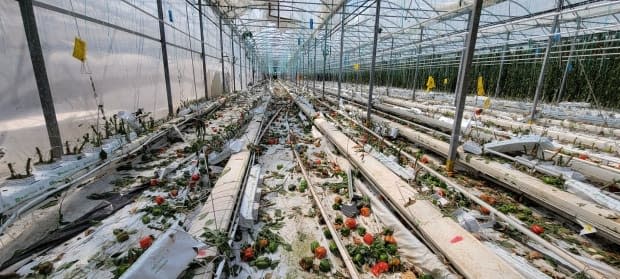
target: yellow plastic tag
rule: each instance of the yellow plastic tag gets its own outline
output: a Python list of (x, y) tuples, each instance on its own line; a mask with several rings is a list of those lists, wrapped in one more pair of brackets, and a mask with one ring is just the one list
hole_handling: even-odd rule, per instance
[(432, 76), (429, 76), (426, 84), (427, 88), (427, 92), (428, 92), (435, 88), (436, 87), (434, 79)]
[(485, 94), (483, 79), (483, 77), (481, 76), (479, 76), (477, 82), (477, 95), (480, 96), (484, 96)]
[(485, 109), (489, 109), (491, 105), (491, 98), (487, 97), (487, 98), (483, 103), (483, 108)]
[(357, 71), (360, 69), (360, 64), (358, 63), (354, 64), (353, 63), (353, 68), (356, 72)]
[(75, 37), (74, 44), (73, 52), (72, 56), (79, 60), (83, 62), (86, 60), (87, 44), (87, 43), (80, 38), (79, 37)]

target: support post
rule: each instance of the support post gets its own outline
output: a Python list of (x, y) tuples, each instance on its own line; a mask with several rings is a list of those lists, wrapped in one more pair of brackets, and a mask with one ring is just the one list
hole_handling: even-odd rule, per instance
[(577, 38), (581, 25), (581, 19), (579, 16), (577, 19), (577, 30), (572, 42), (567, 63), (564, 70), (562, 78), (560, 87), (554, 100), (555, 103), (559, 103), (561, 101), (563, 93), (565, 89), (567, 79), (569, 70), (570, 69), (575, 49), (576, 42)]
[(371, 122), (372, 101), (372, 96), (374, 84), (375, 74), (376, 54), (377, 50), (378, 34), (379, 29), (380, 9), (381, 0), (376, 0), (376, 8), (374, 28), (373, 43), (373, 47), (372, 51), (370, 72), (369, 83), (369, 87), (367, 109), (367, 121), (366, 125), (370, 128), (372, 121)]
[(242, 40), (240, 36), (239, 38), (239, 42), (238, 46), (239, 52), (239, 73), (240, 85), (240, 89), (238, 90), (243, 90), (243, 71), (244, 73), (243, 67), (242, 42)]
[(307, 58), (306, 60), (307, 62), (305, 83), (306, 83), (306, 88), (308, 88), (310, 84), (308, 78), (310, 75), (310, 46), (308, 46), (307, 51)]
[(205, 51), (204, 40), (204, 35), (203, 18), (202, 5), (201, 0), (198, 0), (199, 20), (200, 27), (201, 49), (201, 54), (203, 73), (204, 88), (205, 94), (205, 98), (209, 99), (208, 92), (207, 72), (206, 67)]
[[(223, 45), (223, 37), (222, 20), (223, 14), (220, 14), (219, 19), (219, 24), (220, 42), (220, 46), (221, 62), (221, 66), (222, 86), (222, 93), (223, 95), (226, 91), (225, 74), (224, 58)], [(160, 1), (162, 0), (157, 0)]]
[(446, 170), (450, 175), (454, 170), (454, 163), (456, 159), (457, 151), (459, 144), (459, 139), (467, 92), (469, 91), (470, 69), (475, 49), (482, 6), (482, 0), (475, 0), (469, 18), (467, 35), (461, 61), (462, 65), (461, 65), (458, 77), (455, 98), (456, 96), (456, 106), (454, 122), (450, 142), (449, 150), (446, 165)]
[[(554, 15), (554, 21), (551, 33), (548, 38), (547, 46), (545, 51), (541, 68), (537, 84), (531, 112), (529, 122), (530, 124), (534, 122), (536, 117), (536, 110), (540, 97), (542, 93), (548, 60), (551, 48), (553, 44), (553, 37), (556, 32), (558, 26), (558, 22), (559, 14)], [(557, 0), (557, 8), (558, 12), (561, 9), (563, 0)]]
[(393, 69), (392, 67), (393, 51), (394, 41), (394, 37), (392, 37), (391, 40), (390, 52), (389, 61), (389, 68), (388, 79), (389, 81), (386, 87), (386, 94), (389, 98), (389, 91), (393, 81), (393, 76), (391, 73)]
[(316, 56), (317, 40), (315, 36), (314, 41), (314, 51), (313, 68), (313, 87), (312, 91), (315, 92), (316, 88), (316, 80), (317, 76), (316, 71)]
[(163, 66), (164, 72), (166, 91), (167, 95), (168, 113), (169, 116), (172, 116), (174, 113), (172, 102), (172, 97), (170, 79), (168, 59), (167, 49), (167, 45), (165, 35), (164, 21), (163, 12), (162, 0), (157, 0), (158, 15), (159, 23), (160, 39), (161, 45)]
[(420, 60), (421, 52), (421, 44), (423, 37), (423, 27), (420, 28), (419, 43), (416, 52), (416, 63), (415, 67), (413, 83), (412, 96), (412, 100), (416, 100), (416, 94), (415, 96), (417, 85), (418, 87), (417, 82), (418, 77)]
[(300, 56), (301, 62), (301, 84), (300, 84), (303, 88), (305, 80), (305, 59), (304, 50), (302, 46), (301, 54), (301, 58)]
[(236, 90), (236, 74), (235, 65), (236, 59), (234, 45), (234, 36), (233, 31), (231, 26), (231, 32), (230, 36), (231, 42), (231, 56), (232, 70), (233, 88), (233, 92), (237, 91)]
[(326, 72), (326, 68), (327, 48), (327, 24), (325, 24), (324, 31), (324, 44), (322, 52), (323, 56), (323, 62), (322, 81), (322, 95), (324, 98), (325, 94), (325, 86)]
[(510, 32), (507, 33), (506, 41), (507, 41), (503, 48), (502, 53), (499, 70), (496, 86), (494, 94), (494, 98), (497, 97), (501, 89), (501, 82), (503, 74), (506, 53), (508, 50), (508, 43), (510, 36)]
[(341, 89), (343, 65), (343, 48), (344, 40), (345, 24), (344, 20), (346, 13), (346, 3), (344, 3), (342, 7), (341, 19), (340, 30), (341, 28), (340, 37), (339, 62), (338, 84), (338, 104), (340, 104), (341, 100)]
[(44, 58), (39, 38), (38, 31), (32, 0), (21, 0), (18, 1), (27, 41), (40, 101), (48, 135), (48, 139), (51, 147), (51, 154), (53, 159), (60, 159), (63, 153), (62, 141), (56, 116), (54, 104), (49, 82), (47, 75)]

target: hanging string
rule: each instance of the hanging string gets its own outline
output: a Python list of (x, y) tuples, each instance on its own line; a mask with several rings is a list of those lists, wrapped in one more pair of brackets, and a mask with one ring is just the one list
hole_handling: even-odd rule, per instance
[[(97, 104), (97, 109), (96, 130), (97, 134), (96, 137), (99, 137), (100, 133), (100, 120), (103, 116), (103, 120), (105, 120), (105, 113), (103, 107), (103, 100), (98, 96), (94, 80), (86, 59), (82, 60), (81, 71), (82, 74), (86, 74), (89, 76), (89, 80), (95, 101)], [(73, 16), (75, 26), (78, 38), (81, 38), (81, 34), (78, 22), (77, 17)], [(75, 14), (75, 10), (74, 8), (73, 1), (69, 0), (70, 5), (72, 13)]]
[[(190, 58), (192, 66), (192, 72), (194, 89), (195, 97), (196, 101), (198, 98), (196, 82), (196, 78), (194, 62), (193, 57), (193, 52), (194, 51), (189, 51), (190, 55)], [(185, 3), (186, 13), (186, 17), (188, 32), (188, 38), (189, 46), (190, 50), (192, 50), (192, 43), (190, 31), (189, 13), (188, 6), (187, 2)]]

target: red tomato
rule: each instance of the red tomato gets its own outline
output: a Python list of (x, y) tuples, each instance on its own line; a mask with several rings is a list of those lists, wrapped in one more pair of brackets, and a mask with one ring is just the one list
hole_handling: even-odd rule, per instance
[(158, 205), (160, 205), (164, 203), (165, 202), (165, 198), (161, 196), (158, 196), (154, 198), (154, 202)]
[(371, 245), (373, 243), (374, 239), (373, 235), (369, 233), (366, 233), (363, 238), (364, 242), (368, 245)]
[(191, 180), (193, 181), (197, 181), (200, 180), (200, 175), (199, 173), (195, 173), (191, 176)]
[(587, 154), (579, 154), (579, 157), (578, 158), (582, 160), (587, 160), (589, 158)]
[(530, 228), (530, 230), (536, 234), (540, 235), (540, 234), (544, 233), (544, 228), (542, 226), (535, 224), (533, 224)]
[(152, 245), (153, 241), (153, 237), (149, 235), (150, 236), (146, 236), (139, 240), (139, 244), (141, 249), (146, 249), (150, 247)]
[(242, 260), (247, 262), (252, 260), (254, 257), (254, 249), (250, 246), (243, 250), (242, 255)]
[(389, 266), (386, 262), (380, 261), (381, 262), (377, 262), (371, 269), (371, 271), (375, 276), (379, 276), (380, 274), (389, 270)]
[(159, 184), (159, 180), (156, 178), (152, 178), (150, 181), (150, 185), (153, 186), (157, 186)]
[(353, 218), (347, 218), (345, 222), (345, 226), (350, 229), (355, 229), (357, 226), (356, 220)]
[(317, 259), (322, 259), (326, 257), (327, 253), (327, 249), (321, 245), (314, 250), (314, 254)]

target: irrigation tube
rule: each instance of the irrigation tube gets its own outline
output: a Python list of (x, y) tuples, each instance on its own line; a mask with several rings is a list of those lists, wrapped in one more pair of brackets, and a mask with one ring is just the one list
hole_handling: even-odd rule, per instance
[[(171, 124), (171, 126), (162, 131), (158, 132), (157, 134), (153, 135), (143, 143), (131, 151), (125, 154), (107, 161), (79, 177), (50, 191), (47, 191), (32, 200), (18, 209), (4, 222), (0, 228), (0, 235), (23, 213), (46, 199), (50, 196), (76, 184), (87, 178), (107, 166), (139, 151), (147, 145), (162, 136), (176, 126)], [(204, 113), (207, 114), (219, 107), (221, 103), (217, 102), (211, 105)], [(184, 124), (194, 116), (189, 115), (179, 124)]]
[[(428, 166), (423, 164), (418, 164), (416, 158), (408, 153), (401, 150), (393, 144), (347, 115), (339, 111), (335, 111), (340, 115), (351, 121), (390, 147), (400, 151), (399, 153), (412, 161), (416, 162), (416, 166), (419, 166), (429, 173), (456, 190), (477, 204), (485, 207), (498, 218), (507, 223), (534, 241), (553, 252), (563, 259), (572, 264), (582, 271), (586, 273), (593, 278), (602, 279), (606, 277), (592, 267), (571, 256), (570, 254), (545, 240), (541, 237), (535, 234), (528, 229), (482, 200), (468, 191), (460, 185), (454, 182)], [(328, 106), (323, 101), (317, 101), (322, 104)]]

